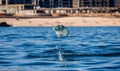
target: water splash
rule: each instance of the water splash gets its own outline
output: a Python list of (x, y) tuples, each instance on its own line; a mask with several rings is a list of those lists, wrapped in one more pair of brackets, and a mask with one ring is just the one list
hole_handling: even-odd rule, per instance
[(62, 61), (64, 60), (62, 54), (62, 52), (60, 51), (58, 52), (59, 60)]
[(58, 59), (59, 61), (63, 61), (64, 59), (63, 58), (61, 48), (60, 50), (59, 46), (56, 46), (56, 47), (58, 51), (57, 56), (58, 54)]

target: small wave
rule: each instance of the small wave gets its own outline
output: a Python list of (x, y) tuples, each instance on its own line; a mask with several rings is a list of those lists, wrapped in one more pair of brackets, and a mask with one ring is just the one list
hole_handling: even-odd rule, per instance
[(24, 43), (20, 45), (15, 46), (18, 47), (40, 47), (36, 45), (37, 44), (29, 43)]
[(105, 69), (119, 69), (120, 67), (118, 66), (112, 66), (108, 67), (102, 67)]
[(35, 54), (29, 54), (23, 58), (31, 59), (29, 58), (33, 59), (36, 58), (40, 58), (42, 56)]
[(109, 56), (107, 57), (112, 56), (120, 56), (120, 52), (117, 52), (113, 53), (105, 53), (101, 54), (103, 53), (99, 54), (94, 54), (90, 53), (92, 54), (88, 53), (90, 54), (84, 53), (66, 53), (62, 54), (65, 56), (69, 56), (70, 58), (70, 56), (77, 57), (75, 56), (79, 57), (77, 56), (81, 57), (82, 55), (82, 57), (89, 56), (106, 56), (104, 57)]
[(23, 35), (19, 34), (7, 34), (5, 35), (0, 36), (3, 37), (12, 37), (10, 38), (15, 37), (19, 37)]
[(108, 47), (106, 48), (111, 47), (115, 47), (120, 46), (120, 44), (110, 44), (108, 45), (94, 45), (94, 47), (105, 47), (103, 48)]
[(53, 58), (54, 58), (58, 55), (55, 53), (31, 53), (27, 54), (24, 58), (26, 59), (30, 59), (43, 58), (50, 58), (48, 59)]
[(46, 44), (43, 46), (52, 47), (52, 48), (55, 47), (55, 44)]
[(3, 60), (0, 60), (0, 66), (10, 66), (11, 64), (11, 62)]
[(17, 54), (16, 53), (16, 51), (12, 49), (0, 49), (0, 56), (11, 55)]
[(30, 38), (34, 39), (35, 38), (39, 38), (46, 39), (46, 36), (25, 36), (20, 38)]
[(47, 50), (42, 53), (56, 53), (57, 51), (57, 49), (49, 49), (51, 50)]
[(99, 70), (103, 71), (103, 69), (106, 71), (106, 70), (109, 71), (113, 70), (118, 71), (119, 71), (120, 66), (119, 68), (119, 66), (106, 66), (102, 65), (104, 66), (98, 67), (89, 68), (86, 70), (92, 70), (90, 71)]
[(0, 64), (7, 64), (12, 62), (4, 61), (0, 61)]
[(46, 65), (44, 66), (50, 65), (54, 65), (56, 63), (50, 63), (49, 61), (47, 62), (41, 61), (43, 62), (34, 62), (21, 64), (22, 65), (26, 65), (24, 66), (28, 65), (26, 66), (31, 65), (37, 66), (38, 64), (38, 66), (43, 65), (41, 66)]
[(7, 35), (2, 35), (5, 36), (21, 36), (21, 34), (5, 34)]

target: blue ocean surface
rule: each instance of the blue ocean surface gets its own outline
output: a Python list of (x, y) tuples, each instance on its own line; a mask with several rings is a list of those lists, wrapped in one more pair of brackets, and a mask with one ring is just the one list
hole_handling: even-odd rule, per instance
[(55, 32), (52, 27), (0, 27), (0, 71), (120, 71), (120, 27), (68, 27), (71, 37), (65, 37), (59, 38), (55, 33)]

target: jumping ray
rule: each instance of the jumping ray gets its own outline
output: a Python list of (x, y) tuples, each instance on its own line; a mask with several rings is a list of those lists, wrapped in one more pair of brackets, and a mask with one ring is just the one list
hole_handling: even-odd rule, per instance
[(58, 37), (70, 36), (70, 35), (66, 27), (62, 25), (58, 25), (54, 27), (54, 29)]

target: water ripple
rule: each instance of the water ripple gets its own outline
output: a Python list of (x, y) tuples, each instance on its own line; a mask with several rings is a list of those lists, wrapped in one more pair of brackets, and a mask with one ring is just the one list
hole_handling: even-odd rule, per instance
[(52, 27), (12, 27), (8, 28), (0, 28), (0, 71), (50, 71), (48, 70), (55, 71), (97, 71), (99, 70), (104, 71), (108, 70), (109, 71), (118, 71), (120, 70), (119, 66), (120, 64), (120, 35), (120, 27), (68, 27), (69, 32), (70, 30), (71, 37), (58, 38), (55, 33)]

